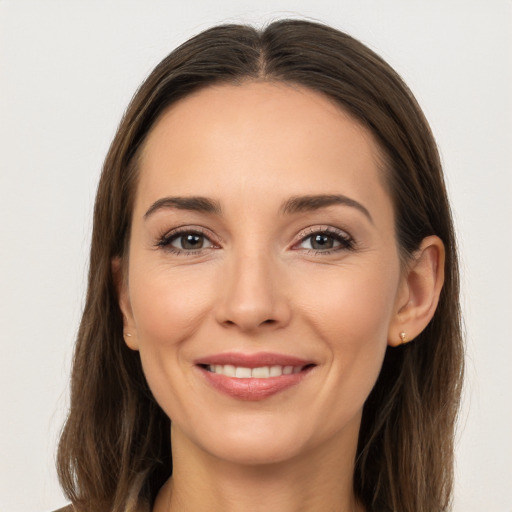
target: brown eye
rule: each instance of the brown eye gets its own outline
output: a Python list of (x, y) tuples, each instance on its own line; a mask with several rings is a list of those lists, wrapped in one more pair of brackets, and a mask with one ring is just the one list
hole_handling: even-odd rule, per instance
[(170, 244), (174, 246), (184, 250), (195, 250), (203, 248), (205, 241), (205, 237), (202, 235), (190, 233), (191, 234), (184, 234), (180, 236)]
[(346, 233), (342, 232), (318, 231), (303, 238), (298, 247), (304, 249), (320, 252), (327, 252), (333, 250), (333, 251), (345, 249), (352, 249), (354, 244), (352, 239)]
[(165, 237), (157, 244), (162, 247), (167, 247), (167, 248), (177, 252), (190, 252), (197, 251), (214, 246), (207, 236), (199, 232), (188, 231), (186, 232), (178, 232)]
[(335, 241), (334, 241), (333, 237), (325, 234), (317, 234), (312, 236), (311, 237), (311, 245), (312, 249), (319, 250), (332, 249), (334, 246)]

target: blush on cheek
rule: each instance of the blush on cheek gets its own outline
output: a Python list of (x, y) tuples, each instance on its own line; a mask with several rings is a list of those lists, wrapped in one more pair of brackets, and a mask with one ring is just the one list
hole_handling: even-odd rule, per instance
[(352, 344), (358, 346), (366, 341), (377, 340), (386, 340), (388, 325), (392, 316), (393, 304), (391, 299), (394, 295), (394, 285), (389, 278), (376, 287), (376, 282), (383, 281), (382, 276), (376, 275), (372, 281), (365, 283), (365, 280), (360, 279), (354, 270), (350, 275), (340, 274), (325, 282), (324, 293), (311, 302), (308, 308), (312, 313), (311, 318), (316, 323), (316, 327), (324, 332), (327, 339), (339, 336), (343, 343)]
[(168, 345), (177, 343), (180, 339), (188, 337), (200, 323), (205, 314), (207, 303), (205, 287), (199, 284), (206, 282), (200, 275), (195, 279), (179, 279), (172, 274), (150, 276), (147, 273), (132, 280), (135, 300), (131, 303), (138, 334), (142, 342), (147, 339), (152, 343)]
[[(317, 322), (314, 326), (314, 330), (321, 335), (331, 349), (338, 373), (347, 386), (340, 386), (341, 389), (350, 390), (350, 394), (343, 398), (345, 404), (355, 410), (362, 407), (377, 379), (381, 369), (387, 345), (387, 334), (389, 322), (391, 318), (393, 305), (389, 299), (393, 296), (393, 289), (390, 285), (385, 293), (375, 293), (386, 289), (387, 282), (381, 282), (381, 287), (361, 285), (354, 271), (352, 275), (355, 279), (351, 280), (350, 276), (337, 280), (337, 285), (331, 285), (326, 296), (336, 297), (336, 301), (325, 301), (315, 304), (314, 309), (323, 311), (321, 315), (316, 315)], [(375, 276), (376, 282), (380, 276)]]

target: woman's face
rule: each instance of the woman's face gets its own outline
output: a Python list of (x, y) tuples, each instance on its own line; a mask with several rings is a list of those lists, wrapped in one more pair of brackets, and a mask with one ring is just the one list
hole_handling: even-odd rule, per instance
[(209, 87), (174, 104), (153, 127), (143, 150), (132, 225), (127, 278), (122, 287), (121, 300), (129, 346), (140, 351), (144, 371), (154, 396), (173, 423), (174, 430), (194, 446), (223, 459), (246, 463), (276, 462), (302, 456), (319, 447), (355, 450), (363, 405), (379, 374), (388, 339), (399, 336), (392, 324), (404, 293), (395, 238), (392, 203), (384, 185), (378, 149), (370, 133), (324, 96), (299, 87), (257, 82)]

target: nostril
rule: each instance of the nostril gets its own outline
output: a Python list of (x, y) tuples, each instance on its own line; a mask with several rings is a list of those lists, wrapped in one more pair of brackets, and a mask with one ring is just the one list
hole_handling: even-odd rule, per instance
[[(274, 319), (268, 319), (266, 320), (265, 320), (260, 323), (254, 323), (253, 327), (251, 328), (256, 328), (260, 327), (264, 325), (268, 325), (270, 326), (274, 325), (278, 323), (278, 321)], [(230, 320), (225, 320), (224, 323), (225, 326), (232, 326), (241, 325), (236, 322), (237, 321)], [(247, 326), (244, 328), (248, 328)]]

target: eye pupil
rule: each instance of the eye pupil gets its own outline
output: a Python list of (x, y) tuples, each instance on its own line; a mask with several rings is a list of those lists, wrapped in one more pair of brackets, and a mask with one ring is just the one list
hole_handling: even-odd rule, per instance
[(312, 237), (311, 244), (312, 249), (329, 249), (333, 248), (334, 242), (332, 237), (328, 235), (322, 234), (317, 234)]
[(203, 236), (195, 234), (187, 234), (181, 236), (181, 245), (183, 249), (199, 249), (203, 247)]

